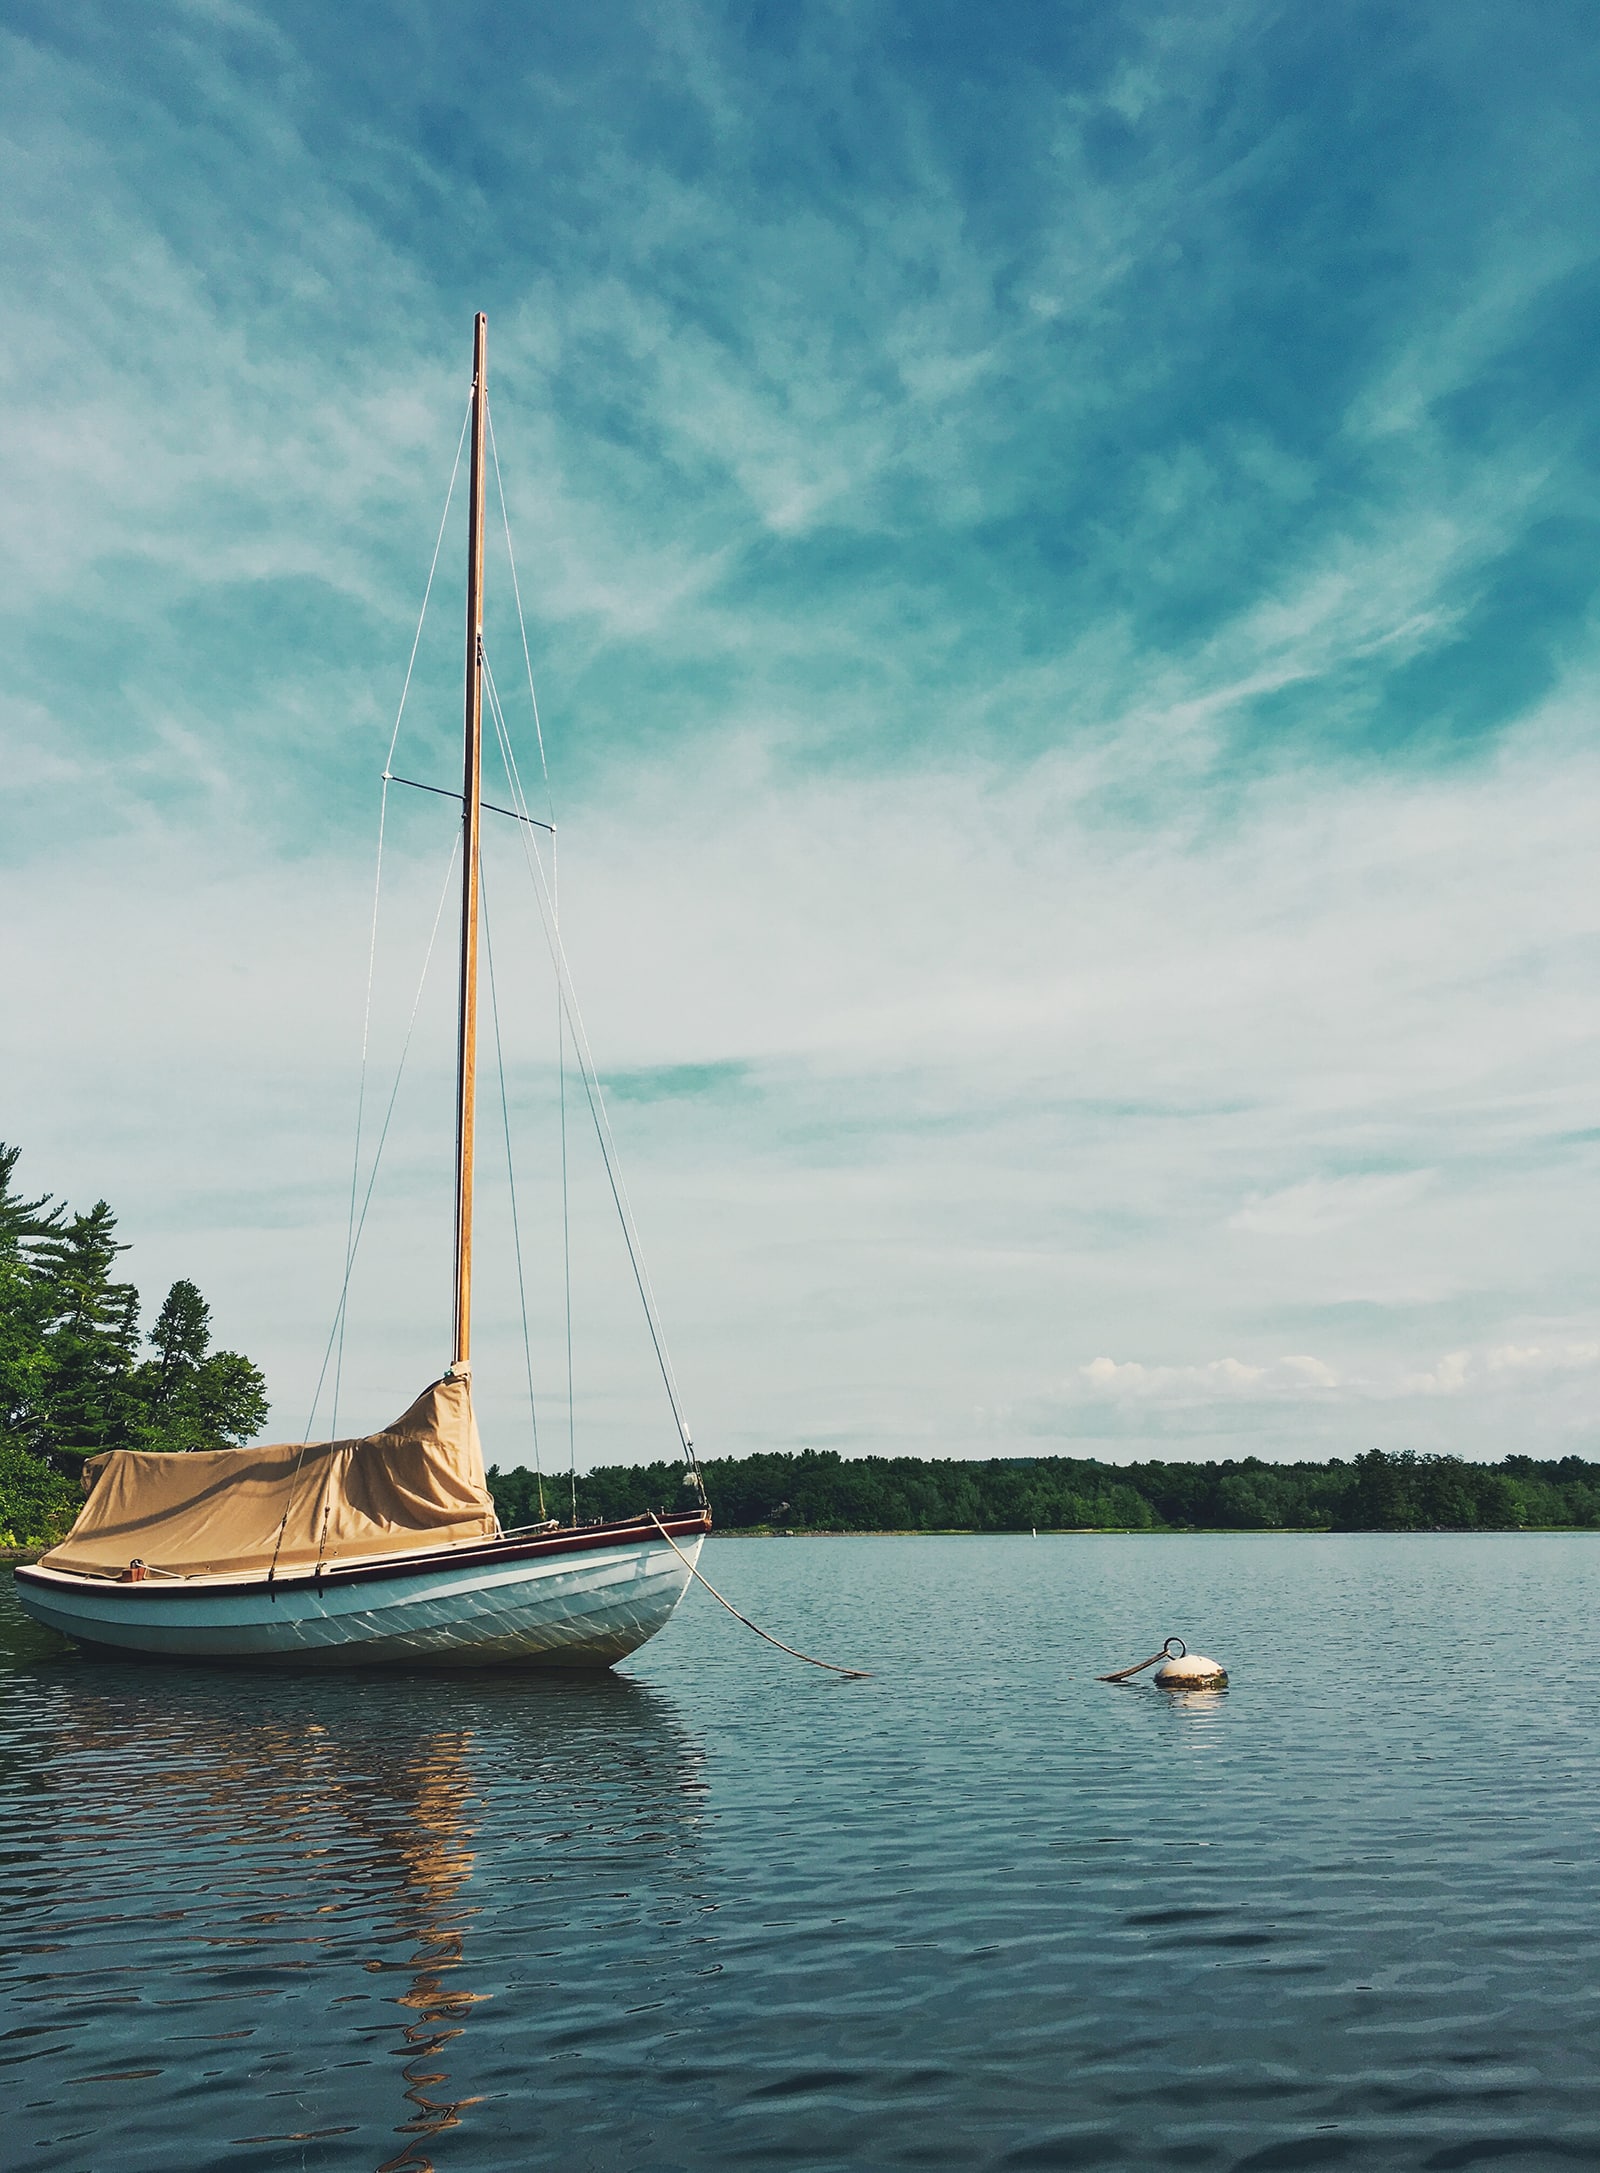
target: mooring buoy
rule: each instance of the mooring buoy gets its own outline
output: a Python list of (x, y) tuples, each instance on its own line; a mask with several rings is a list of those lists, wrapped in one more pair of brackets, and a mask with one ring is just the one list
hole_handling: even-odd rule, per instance
[(1098, 1678), (1109, 1683), (1123, 1681), (1153, 1666), (1158, 1668), (1153, 1680), (1157, 1687), (1175, 1691), (1227, 1687), (1228, 1675), (1219, 1663), (1200, 1655), (1190, 1655), (1182, 1638), (1168, 1637), (1159, 1652), (1132, 1666)]
[(1157, 1688), (1176, 1691), (1227, 1687), (1228, 1674), (1216, 1661), (1201, 1655), (1188, 1653), (1181, 1640), (1168, 1640), (1180, 1646), (1178, 1655), (1166, 1658), (1152, 1678)]

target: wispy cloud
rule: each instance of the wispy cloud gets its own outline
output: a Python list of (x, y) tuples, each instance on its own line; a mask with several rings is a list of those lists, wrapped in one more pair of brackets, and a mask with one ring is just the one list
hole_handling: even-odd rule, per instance
[(1270, 1236), (1299, 1237), (1338, 1228), (1384, 1210), (1408, 1204), (1427, 1188), (1433, 1173), (1428, 1171), (1403, 1172), (1313, 1179), (1252, 1198), (1229, 1219), (1232, 1229)]
[[(157, 6), (139, 29), (88, 0), (7, 36), (3, 387), (7, 927), (27, 926), (7, 1086), (38, 1180), (122, 1204), (155, 1278), (193, 1268), (296, 1409), (324, 1328), (307, 1259), (338, 1260), (375, 787), (461, 417), (468, 312), (488, 306), (496, 421), (560, 801), (564, 925), (708, 1437), (956, 1447), (1016, 1437), (1296, 1449), (1381, 1422), (1418, 1446), (1579, 1437), (1595, 1300), (1585, 1205), (1593, 1178), (1593, 565), (1592, 133), (1546, 120), (1587, 113), (1597, 63), (1581, 38), (1501, 66), (1514, 25), (1417, 20), (1376, 51), (1338, 16), (1301, 21), (1270, 5), (989, 15), (983, 39), (952, 45), (923, 10), (802, 5), (775, 27), (714, 4), (521, 22)], [(428, 997), (359, 1305), (371, 1417), (427, 1334), (437, 1294), (418, 1265), (447, 1220), (448, 990)], [(395, 813), (379, 1042), (391, 1059), (441, 872), (436, 808)], [(559, 1227), (548, 1157), (553, 1014), (546, 991), (505, 1021), (534, 1228)], [(419, 775), (444, 775), (458, 718), (459, 596), (449, 586), (422, 642), (404, 745)], [(620, 1346), (628, 1289), (600, 1225), (581, 1231), (592, 1350)], [(649, 1369), (595, 1392), (593, 1454), (633, 1452)], [(504, 868), (502, 966), (520, 978), (540, 939)], [(498, 572), (488, 638), (498, 667), (521, 647)]]
[[(1099, 788), (1055, 764), (824, 784), (741, 745), (691, 778), (664, 761), (565, 828), (563, 922), (666, 1307), (708, 1439), (902, 1440), (952, 1450), (1016, 1433), (1132, 1454), (1142, 1441), (1230, 1442), (1238, 1453), (1347, 1445), (1379, 1420), (1389, 1445), (1505, 1444), (1509, 1392), (1559, 1441), (1584, 1422), (1567, 1391), (1582, 1369), (1513, 1355), (1581, 1352), (1594, 1332), (1572, 1309), (1587, 1270), (1588, 1094), (1600, 1037), (1583, 997), (1599, 932), (1589, 882), (1593, 755), (1540, 726), (1487, 773), (1260, 786), (1220, 825), (1108, 818)], [(200, 852), (182, 837), (63, 870), (52, 943), (19, 963), (13, 986), (25, 1013), (49, 1012), (63, 972), (76, 998), (14, 1071), (32, 1153), (68, 1188), (111, 1190), (146, 1240), (155, 1279), (190, 1258), (231, 1318), (255, 1320), (279, 1382), (306, 1381), (339, 1256), (369, 877), (354, 855), (282, 867), (238, 828)], [(437, 1292), (425, 1260), (448, 1241), (448, 964), (425, 1009), (358, 1291), (365, 1381), (385, 1381), (427, 1337)], [(497, 832), (490, 881), (526, 1226), (540, 1232), (536, 1335), (553, 1348), (553, 1012), (532, 971), (540, 938)], [(373, 1079), (394, 1062), (448, 847), (448, 821), (427, 802), (394, 817)], [(627, 1277), (586, 1164), (579, 1245), (589, 1348), (632, 1348)], [(595, 1453), (614, 1453), (650, 1407), (647, 1372), (602, 1421)], [(158, 959), (169, 1001), (154, 1007), (142, 959)], [(503, 1207), (489, 1199), (486, 1243), (504, 1244)], [(497, 1251), (484, 1288), (508, 1296)], [(14, 878), (12, 917), (38, 870)]]

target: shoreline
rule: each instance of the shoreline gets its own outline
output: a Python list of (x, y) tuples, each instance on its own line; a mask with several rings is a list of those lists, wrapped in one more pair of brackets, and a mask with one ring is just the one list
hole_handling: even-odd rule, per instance
[(908, 1528), (778, 1528), (759, 1526), (714, 1526), (708, 1536), (771, 1539), (931, 1538), (936, 1537), (1033, 1538), (1124, 1537), (1158, 1539), (1220, 1536), (1251, 1539), (1287, 1537), (1481, 1537), (1559, 1535), (1600, 1537), (1600, 1527), (1572, 1525), (1540, 1525), (1485, 1527), (1414, 1526), (1410, 1527), (1082, 1527), (988, 1530), (966, 1527), (924, 1529)]
[[(1163, 1540), (1198, 1537), (1220, 1537), (1265, 1540), (1287, 1537), (1344, 1538), (1566, 1536), (1600, 1538), (1600, 1529), (1591, 1526), (1543, 1525), (1493, 1527), (1343, 1527), (1087, 1527), (985, 1530), (970, 1527), (845, 1529), (841, 1528), (777, 1529), (768, 1526), (714, 1526), (707, 1537), (773, 1540), (832, 1540), (906, 1538), (1060, 1539), (1098, 1537)], [(0, 1569), (37, 1562), (49, 1547), (0, 1548)]]

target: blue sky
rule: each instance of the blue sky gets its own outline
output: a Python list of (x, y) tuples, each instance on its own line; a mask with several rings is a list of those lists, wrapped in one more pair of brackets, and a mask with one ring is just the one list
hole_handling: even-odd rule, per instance
[[(1367, 1446), (1596, 1452), (1595, 1034), (1596, 46), (1578, 6), (1216, 6), (88, 7), (9, 7), (3, 35), (4, 879), (13, 1009), (4, 1120), (38, 1182), (119, 1206), (146, 1287), (194, 1272), (226, 1337), (267, 1363), (279, 1433), (302, 1425), (339, 1279), (377, 787), (460, 421), (473, 308), (489, 311), (493, 399), (561, 827), (563, 923), (701, 1444), (981, 1453), (1352, 1454)], [(346, 1416), (378, 1423), (442, 1351), (449, 988), (433, 977), (353, 1300)], [(513, 862), (493, 867), (540, 1385), (558, 1401), (549, 994)], [(581, 1461), (670, 1450), (601, 1199), (578, 1222)], [(395, 1058), (450, 839), (433, 805), (396, 809), (373, 1041), (375, 1077)], [(457, 723), (459, 546), (451, 526), (396, 766), (446, 777)], [(503, 1462), (526, 1452), (503, 1210), (488, 1202), (480, 1394)], [(488, 641), (509, 688), (519, 641), (496, 560)]]

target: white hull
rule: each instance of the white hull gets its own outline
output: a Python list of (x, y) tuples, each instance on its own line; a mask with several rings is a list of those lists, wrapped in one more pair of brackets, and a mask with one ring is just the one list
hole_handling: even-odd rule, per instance
[(83, 1644), (169, 1658), (339, 1666), (512, 1664), (579, 1667), (609, 1666), (662, 1628), (683, 1596), (704, 1530), (678, 1528), (673, 1534), (681, 1555), (653, 1529), (603, 1537), (569, 1533), (550, 1543), (473, 1545), (407, 1560), (279, 1581), (199, 1578), (122, 1583), (33, 1567), (17, 1572), (18, 1601), (33, 1619)]

